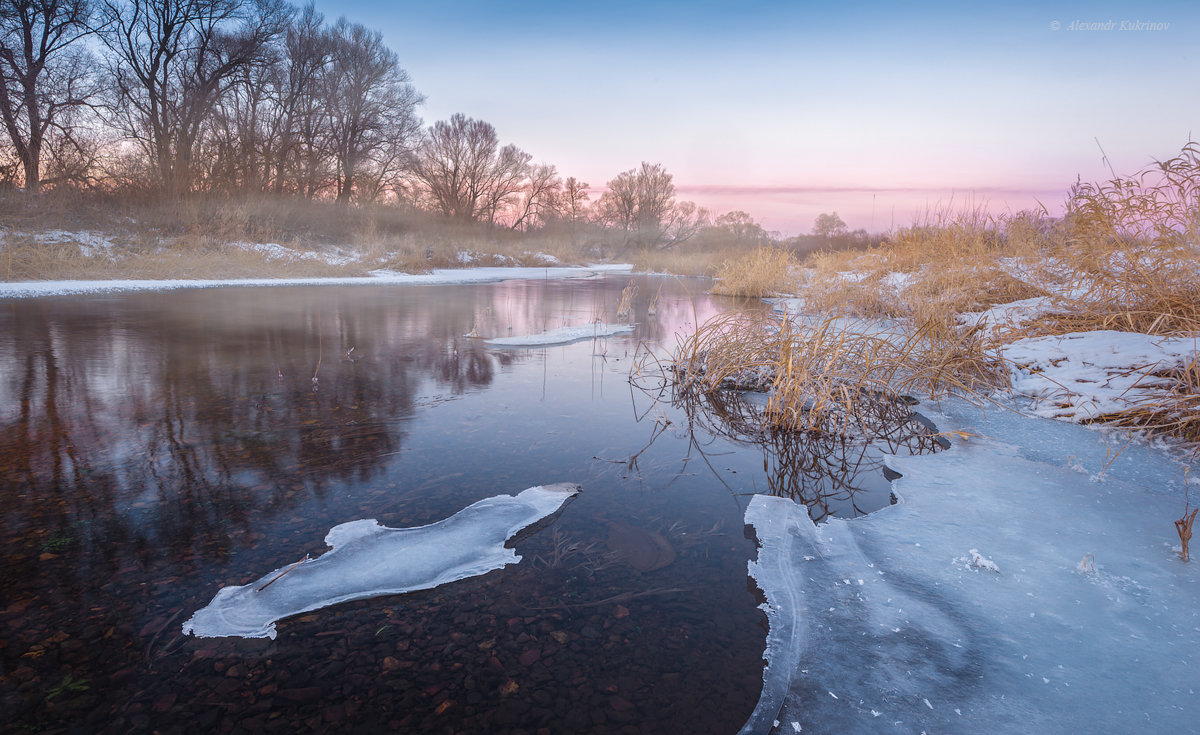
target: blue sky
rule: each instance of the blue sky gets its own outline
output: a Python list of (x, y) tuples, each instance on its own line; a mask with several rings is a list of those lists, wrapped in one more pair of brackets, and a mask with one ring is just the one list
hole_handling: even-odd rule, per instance
[[(680, 196), (719, 212), (743, 208), (769, 228), (792, 234), (809, 231), (817, 214), (837, 210), (851, 226), (884, 231), (940, 206), (986, 205), (996, 211), (1024, 209), (1040, 201), (1056, 212), (1075, 177), (1092, 180), (1107, 176), (1097, 139), (1117, 172), (1130, 173), (1157, 158), (1169, 157), (1200, 130), (1200, 15), (1197, 3), (1060, 3), (978, 7), (973, 3), (853, 3), (832, 8), (800, 2), (644, 2), (566, 3), (462, 0), (448, 3), (319, 0), (315, 5), (331, 21), (340, 16), (380, 29), (428, 101), (421, 112), (428, 123), (457, 112), (490, 121), (504, 139), (598, 188), (618, 173), (646, 161), (663, 163), (674, 175)], [(1161, 30), (1119, 31), (1120, 22), (1169, 23)], [(1072, 30), (1072, 22), (1111, 22), (1113, 30)]]

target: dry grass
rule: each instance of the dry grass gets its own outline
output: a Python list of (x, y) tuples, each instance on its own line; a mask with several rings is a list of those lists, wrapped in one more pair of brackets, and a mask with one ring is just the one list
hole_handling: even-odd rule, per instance
[[(767, 417), (772, 427), (793, 429), (842, 428), (870, 417), (880, 396), (888, 400), (905, 393), (974, 395), (1006, 383), (1006, 370), (994, 351), (1004, 341), (1030, 336), (1097, 330), (1118, 330), (1160, 335), (1200, 335), (1200, 144), (1188, 144), (1178, 156), (1131, 176), (1073, 189), (1064, 218), (1056, 220), (1039, 211), (992, 217), (979, 208), (937, 213), (868, 250), (821, 253), (808, 257), (798, 291), (809, 313), (825, 315), (825, 320), (805, 327), (778, 320), (755, 324), (746, 317), (724, 317), (702, 326), (674, 359), (687, 389), (708, 393), (732, 385), (772, 390)], [(1154, 376), (1170, 380), (1170, 388), (1103, 420), (1117, 425), (1140, 428), (1200, 447), (1200, 366), (1194, 361)], [(1015, 329), (987, 331), (960, 325), (958, 315), (1032, 297), (1048, 297), (1052, 309)], [(895, 331), (885, 335), (846, 328), (845, 318), (888, 319)], [(729, 288), (742, 293), (764, 294), (778, 287), (743, 287), (731, 276)], [(731, 273), (758, 271), (744, 261), (728, 264)]]
[(636, 254), (632, 260), (634, 270), (638, 272), (655, 273), (665, 273), (686, 276), (709, 276), (715, 272), (719, 264), (731, 256), (725, 252), (669, 251), (659, 250), (642, 250)]
[(809, 270), (802, 291), (809, 309), (820, 312), (865, 317), (906, 318), (920, 325), (930, 321), (953, 325), (957, 314), (1045, 294), (1044, 290), (1010, 274), (1023, 260), (1030, 259), (1031, 247), (1040, 235), (1027, 213), (1006, 220), (989, 217), (977, 209), (954, 214), (946, 212), (936, 215), (932, 222), (902, 229), (878, 247), (863, 253), (845, 251), (813, 255), (806, 263)]
[(748, 254), (725, 260), (716, 270), (713, 291), (719, 294), (760, 298), (794, 291), (797, 283), (794, 273), (797, 265), (790, 251), (768, 246), (762, 246)]
[(298, 254), (278, 258), (247, 249), (191, 240), (172, 242), (150, 250), (135, 246), (116, 246), (108, 251), (86, 255), (75, 241), (40, 242), (33, 238), (9, 236), (0, 252), (0, 279), (7, 281), (47, 280), (174, 279), (277, 277), (282, 278), (365, 275), (367, 269), (361, 264), (334, 265)]
[(770, 393), (765, 414), (770, 428), (780, 430), (875, 434), (909, 412), (907, 395), (915, 393), (937, 396), (952, 392), (969, 396), (981, 395), (1007, 380), (1004, 362), (987, 352), (977, 335), (949, 334), (929, 324), (909, 334), (861, 329), (863, 325), (831, 317), (809, 324), (783, 317), (730, 313), (712, 318), (681, 344), (672, 360), (683, 390), (709, 394), (727, 388), (766, 390)]
[(1155, 374), (1147, 377), (1166, 378), (1169, 383), (1165, 390), (1136, 402), (1124, 411), (1099, 417), (1098, 421), (1132, 429), (1147, 430), (1159, 435), (1170, 436), (1196, 448), (1200, 452), (1200, 351), (1194, 351), (1192, 360), (1187, 364), (1162, 374)]
[(1185, 505), (1184, 515), (1179, 519), (1174, 522), (1181, 541), (1181, 549), (1180, 556), (1184, 562), (1190, 561), (1189, 545), (1192, 534), (1192, 529), (1197, 513), (1200, 509), (1192, 509), (1189, 514), (1187, 505)]
[[(414, 211), (384, 206), (345, 206), (334, 203), (265, 196), (235, 200), (201, 197), (173, 202), (54, 192), (35, 198), (0, 194), (0, 213), (8, 231), (0, 230), (0, 278), (8, 281), (59, 279), (294, 277), (363, 275), (377, 267), (410, 272), (478, 265), (537, 266), (586, 262), (582, 247), (566, 238), (494, 230), (480, 226), (451, 224)], [(276, 243), (294, 252), (271, 255), (229, 245), (237, 243)], [(94, 233), (117, 244), (110, 249), (88, 252), (86, 233)], [(356, 262), (341, 264), (323, 262), (325, 254), (358, 254)], [(53, 231), (85, 234), (74, 242)]]

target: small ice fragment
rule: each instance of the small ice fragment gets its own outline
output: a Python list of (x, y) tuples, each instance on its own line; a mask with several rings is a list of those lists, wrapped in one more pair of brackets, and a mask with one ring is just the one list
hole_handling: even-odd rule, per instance
[(1042, 679), (1045, 684), (1049, 684), (1051, 680), (1045, 677), (1042, 677)]
[(961, 716), (962, 714), (960, 709), (959, 708), (955, 708), (954, 711), (958, 716)]
[(881, 716), (882, 713), (877, 711), (871, 708), (870, 713), (873, 717), (877, 717)]
[(982, 556), (977, 549), (970, 549), (969, 552), (971, 556), (971, 565), (975, 567), (996, 573), (1000, 572), (999, 567), (992, 561)]
[(488, 345), (514, 347), (531, 347), (564, 344), (577, 341), (599, 337), (606, 337), (634, 331), (633, 325), (595, 323), (573, 327), (562, 327), (539, 334), (533, 335), (501, 337), (485, 340)]
[(801, 732), (802, 730), (802, 726), (797, 722), (791, 722), (791, 725), (795, 733), (796, 732)]

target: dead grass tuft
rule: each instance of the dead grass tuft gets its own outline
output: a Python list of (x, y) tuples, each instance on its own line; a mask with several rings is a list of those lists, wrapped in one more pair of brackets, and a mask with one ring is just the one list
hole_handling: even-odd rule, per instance
[(728, 253), (716, 252), (642, 250), (633, 257), (633, 268), (635, 272), (656, 273), (665, 273), (686, 276), (708, 276), (714, 273), (718, 265), (729, 257)]
[(862, 323), (831, 317), (807, 324), (784, 316), (729, 313), (709, 319), (678, 347), (672, 361), (683, 390), (708, 394), (728, 388), (770, 391), (765, 415), (771, 428), (779, 430), (874, 434), (900, 416), (907, 416), (908, 394), (979, 396), (1007, 380), (1007, 373), (1002, 360), (987, 351), (978, 334), (947, 331), (929, 323), (911, 334), (865, 329)]
[(760, 298), (794, 291), (796, 284), (795, 269), (797, 264), (789, 251), (767, 246), (762, 246), (748, 254), (726, 260), (716, 269), (713, 291), (719, 294)]
[(1189, 543), (1192, 536), (1192, 529), (1197, 513), (1200, 509), (1192, 509), (1189, 514), (1187, 505), (1185, 505), (1184, 515), (1179, 519), (1174, 522), (1181, 541), (1181, 557), (1184, 562), (1190, 561), (1189, 547)]

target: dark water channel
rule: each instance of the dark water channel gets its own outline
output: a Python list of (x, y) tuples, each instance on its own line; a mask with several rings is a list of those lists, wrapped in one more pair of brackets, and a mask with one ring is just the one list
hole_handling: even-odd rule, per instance
[[(743, 535), (743, 512), (750, 492), (827, 495), (812, 505), (814, 518), (869, 510), (889, 502), (878, 459), (862, 449), (748, 441), (731, 431), (723, 413), (752, 407), (659, 401), (628, 381), (639, 343), (670, 347), (676, 335), (719, 310), (765, 307), (705, 295), (706, 282), (637, 277), (636, 333), (554, 347), (497, 349), (462, 335), (507, 336), (614, 317), (627, 276), (599, 279), (444, 286), (236, 288), (0, 301), (0, 515), (6, 551), (0, 574), (0, 710), (10, 732), (325, 732), (730, 733), (740, 728), (760, 693), (765, 620), (745, 571), (755, 548)], [(576, 482), (585, 488), (554, 523), (517, 544), (521, 564), (424, 592), (352, 602), (283, 620), (275, 640), (183, 637), (180, 625), (223, 585), (240, 585), (304, 556), (322, 554), (330, 527), (364, 517), (394, 528), (432, 523), (482, 498), (555, 482)], [(646, 544), (661, 551), (647, 561)]]

